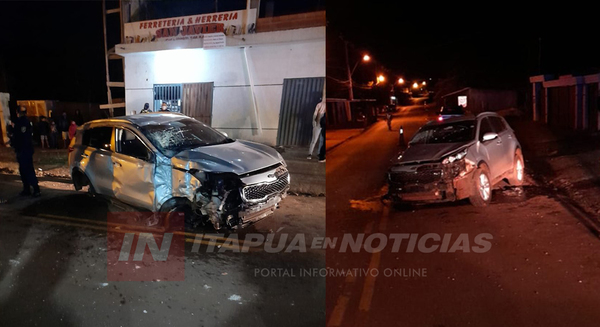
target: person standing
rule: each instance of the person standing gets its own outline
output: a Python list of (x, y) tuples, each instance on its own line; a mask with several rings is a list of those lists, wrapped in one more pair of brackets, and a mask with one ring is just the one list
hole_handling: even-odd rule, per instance
[(44, 144), (45, 142), (47, 148), (51, 148), (50, 147), (48, 140), (48, 136), (50, 132), (50, 126), (47, 121), (45, 116), (41, 116), (41, 120), (38, 124), (38, 130), (40, 135), (41, 147), (44, 148)]
[(67, 146), (69, 139), (68, 130), (69, 132), (69, 122), (67, 118), (67, 113), (63, 112), (61, 117), (58, 120), (57, 126), (62, 135), (63, 144), (63, 148), (67, 148)]
[(162, 104), (160, 110), (162, 112), (170, 112), (170, 109), (169, 111), (168, 106), (166, 102), (162, 102)]
[(53, 120), (50, 124), (50, 132), (49, 136), (50, 142), (50, 147), (54, 149), (57, 149), (58, 147), (58, 138), (59, 136), (58, 129), (55, 122)]
[(326, 162), (325, 156), (326, 148), (326, 131), (325, 133), (326, 127), (326, 114), (325, 112), (320, 119), (319, 124), (321, 128), (320, 134), (321, 141), (319, 151), (319, 162)]
[(320, 122), (321, 118), (325, 115), (326, 109), (326, 105), (320, 97), (319, 102), (316, 106), (313, 114), (312, 123), (313, 127), (311, 143), (310, 142), (309, 149), (307, 159), (311, 159), (315, 146), (317, 142), (320, 138), (321, 130)]
[(149, 107), (149, 103), (145, 103), (143, 108), (140, 112), (141, 114), (146, 113), (150, 113)]
[(68, 132), (69, 132), (69, 143), (75, 137), (76, 131), (78, 126), (75, 121), (71, 121)]
[[(19, 194), (22, 196), (32, 195), (36, 197), (40, 196), (40, 190), (34, 168), (33, 163), (33, 155), (34, 151), (32, 141), (32, 126), (26, 115), (26, 107), (20, 107), (19, 116), (14, 127), (13, 144), (11, 144), (14, 148), (19, 166), (19, 170), (23, 186), (23, 191)], [(33, 188), (33, 195), (31, 192), (31, 188)]]

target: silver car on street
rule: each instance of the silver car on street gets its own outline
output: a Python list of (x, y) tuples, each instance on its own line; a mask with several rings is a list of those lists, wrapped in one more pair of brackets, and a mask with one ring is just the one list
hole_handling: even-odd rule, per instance
[(154, 223), (168, 224), (170, 213), (185, 213), (187, 227), (209, 222), (217, 229), (242, 227), (260, 220), (273, 213), (289, 189), (290, 177), (284, 159), (274, 148), (258, 143), (231, 139), (226, 135), (188, 116), (172, 113), (151, 113), (91, 121), (78, 128), (69, 158), (70, 171), (75, 188), (80, 190), (87, 185), (90, 193), (102, 195), (144, 210), (167, 213), (163, 221)]
[(513, 131), (503, 117), (491, 112), (485, 112), (475, 116), (456, 117), (437, 121), (432, 121), (422, 126), (409, 143), (407, 149), (396, 158), (394, 165), (388, 170), (388, 195), (395, 203), (410, 202), (441, 202), (458, 200), (468, 198), (474, 206), (486, 206), (491, 202), (493, 186), (503, 180), (512, 185), (522, 185), (524, 177), (524, 162), (521, 147)]

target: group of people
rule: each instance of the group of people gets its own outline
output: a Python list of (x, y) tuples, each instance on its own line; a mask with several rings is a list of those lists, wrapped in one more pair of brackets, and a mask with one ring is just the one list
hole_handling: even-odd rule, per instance
[[(19, 171), (24, 189), (20, 192), (20, 196), (32, 196), (37, 197), (41, 195), (40, 190), (33, 163), (34, 146), (33, 145), (33, 125), (27, 117), (27, 109), (22, 106), (17, 109), (17, 119), (11, 121), (7, 131), (10, 141), (10, 146), (14, 149), (19, 166)], [(69, 120), (65, 111), (56, 121), (48, 120), (45, 116), (40, 117), (37, 127), (40, 138), (40, 144), (42, 148), (59, 148), (59, 134), (63, 142), (63, 148), (67, 148), (70, 142), (74, 137), (78, 126), (84, 123), (83, 117), (78, 110), (72, 120)], [(7, 201), (4, 199), (0, 199), (0, 203)]]
[[(40, 144), (42, 148), (66, 148), (70, 142), (71, 139), (75, 137), (76, 129), (84, 123), (83, 117), (78, 110), (72, 120), (69, 120), (66, 112), (63, 112), (56, 122), (52, 119), (48, 120), (45, 116), (40, 117), (40, 120), (37, 125), (38, 131), (40, 138)], [(59, 140), (62, 140), (62, 146), (60, 146)]]
[[(159, 112), (170, 112), (169, 108), (168, 110), (168, 105), (166, 102), (162, 102)], [(143, 114), (146, 113), (150, 113), (152, 112), (149, 107), (149, 103), (145, 103), (143, 109), (139, 112)]]

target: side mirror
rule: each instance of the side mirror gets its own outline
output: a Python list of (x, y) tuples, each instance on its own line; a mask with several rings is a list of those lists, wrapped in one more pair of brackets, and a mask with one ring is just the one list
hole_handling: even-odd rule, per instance
[(483, 137), (483, 142), (489, 141), (498, 138), (498, 134), (497, 133), (489, 132), (490, 133), (485, 133)]

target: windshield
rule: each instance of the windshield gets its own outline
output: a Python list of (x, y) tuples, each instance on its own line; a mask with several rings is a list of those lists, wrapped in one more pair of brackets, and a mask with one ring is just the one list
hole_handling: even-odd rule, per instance
[(186, 117), (182, 117), (167, 121), (139, 127), (143, 133), (157, 149), (167, 156), (171, 157), (184, 150), (198, 147), (233, 142), (224, 135), (208, 126), (194, 119)]
[(410, 142), (412, 144), (421, 144), (444, 143), (456, 143), (467, 142), (473, 140), (475, 136), (475, 121), (472, 120), (456, 122), (446, 124), (426, 126), (420, 129)]

